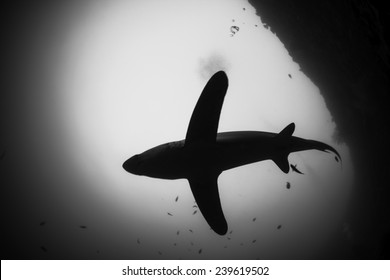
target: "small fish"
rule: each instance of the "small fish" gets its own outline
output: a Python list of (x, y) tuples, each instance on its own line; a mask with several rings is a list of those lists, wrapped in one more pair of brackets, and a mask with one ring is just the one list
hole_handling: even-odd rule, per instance
[(293, 171), (294, 171), (300, 174), (305, 174), (303, 173), (297, 169), (297, 165), (295, 164), (296, 165), (290, 164), (291, 167)]
[(173, 216), (171, 213), (167, 212), (167, 213), (169, 216)]
[(87, 227), (83, 225), (78, 226), (82, 229), (86, 229)]
[(232, 230), (228, 233), (231, 234), (232, 234), (233, 230)]
[(190, 242), (191, 246), (193, 246), (195, 244), (192, 242)]
[(192, 233), (193, 233), (193, 230), (191, 229), (188, 230)]
[(292, 75), (290, 74), (288, 74), (289, 78), (292, 78)]
[(339, 162), (339, 160), (337, 156), (335, 156), (336, 163), (337, 162)]
[(243, 243), (240, 243), (240, 246), (243, 246)]
[(180, 231), (179, 229), (177, 232), (177, 235), (179, 235)]
[(175, 200), (175, 202), (177, 202), (179, 197), (178, 195)]
[(4, 159), (5, 155), (5, 150), (1, 153), (0, 158), (0, 160)]
[(243, 8), (244, 11), (247, 9)]
[(177, 244), (175, 243), (172, 245), (177, 246)]
[(227, 245), (225, 245), (224, 247), (226, 250), (227, 246)]
[(200, 255), (202, 253), (202, 249), (201, 248), (198, 252)]
[(231, 238), (229, 237), (226, 238), (229, 240), (231, 240)]
[(43, 226), (47, 223), (44, 221), (43, 221), (38, 225)]
[(258, 27), (257, 23), (255, 26), (256, 27)]
[(279, 225), (278, 224), (277, 229), (281, 229), (281, 227), (283, 226)]
[(232, 34), (230, 34), (230, 36), (234, 36), (239, 30), (239, 27), (237, 26), (231, 26), (230, 30)]
[(191, 214), (194, 215), (197, 213), (197, 210), (196, 210)]
[(256, 217), (252, 219), (253, 222), (256, 221)]
[(256, 241), (256, 239), (251, 242), (253, 243), (257, 242)]
[(162, 252), (160, 251), (157, 252), (159, 253), (157, 254), (162, 255)]
[(42, 251), (47, 252), (47, 250), (45, 246), (42, 246), (40, 247)]
[(198, 208), (198, 206), (197, 205), (193, 205), (193, 208)]
[(96, 253), (99, 254), (100, 252), (98, 249)]
[(288, 189), (290, 189), (291, 185), (290, 182), (287, 182), (286, 187)]
[(140, 244), (141, 244), (140, 240), (141, 239), (137, 238), (137, 243)]

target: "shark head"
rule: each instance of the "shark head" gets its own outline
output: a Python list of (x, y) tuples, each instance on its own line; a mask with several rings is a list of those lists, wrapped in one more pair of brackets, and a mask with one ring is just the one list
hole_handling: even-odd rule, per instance
[(134, 155), (134, 156), (125, 161), (122, 166), (127, 172), (137, 175), (141, 175), (141, 170), (142, 170), (141, 166), (141, 162), (142, 162), (139, 155)]

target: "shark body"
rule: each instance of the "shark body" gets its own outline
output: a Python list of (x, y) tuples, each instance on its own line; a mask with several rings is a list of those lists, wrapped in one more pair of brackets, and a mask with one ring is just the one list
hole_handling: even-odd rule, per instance
[(333, 152), (340, 159), (340, 155), (333, 147), (321, 142), (292, 136), (295, 128), (295, 123), (288, 124), (280, 133), (253, 131), (217, 132), (221, 109), (228, 86), (228, 79), (225, 72), (221, 71), (214, 74), (205, 86), (193, 112), (185, 139), (160, 145), (130, 158), (123, 163), (123, 168), (132, 174), (164, 179), (187, 179), (197, 204), (206, 221), (216, 233), (223, 235), (227, 233), (228, 227), (221, 205), (218, 188), (218, 177), (223, 171), (244, 165), (265, 160), (273, 160), (284, 173), (288, 173), (290, 169), (288, 158), (289, 153), (313, 149)]

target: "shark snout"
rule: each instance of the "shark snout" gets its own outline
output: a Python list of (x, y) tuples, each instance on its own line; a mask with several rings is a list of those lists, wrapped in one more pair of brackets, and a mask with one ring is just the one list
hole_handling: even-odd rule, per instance
[(139, 173), (139, 167), (140, 163), (139, 156), (137, 155), (135, 155), (124, 162), (122, 166), (127, 172), (138, 175)]

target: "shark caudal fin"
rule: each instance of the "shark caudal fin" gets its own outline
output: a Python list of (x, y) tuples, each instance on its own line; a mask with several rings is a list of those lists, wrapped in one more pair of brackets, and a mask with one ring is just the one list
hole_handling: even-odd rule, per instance
[[(285, 152), (283, 153), (279, 153), (275, 155), (272, 159), (275, 163), (283, 172), (287, 174), (289, 172), (290, 168), (289, 161), (288, 163), (288, 158), (289, 152)], [(295, 123), (291, 123), (285, 127), (280, 133), (275, 136), (275, 140), (278, 141), (284, 141), (291, 137), (295, 129)]]
[(340, 162), (341, 166), (342, 164), (342, 159), (338, 151), (331, 146), (327, 144), (314, 140), (309, 140), (309, 142), (308, 142), (312, 149), (314, 149), (325, 152), (329, 153), (330, 152), (334, 154), (336, 162)]

